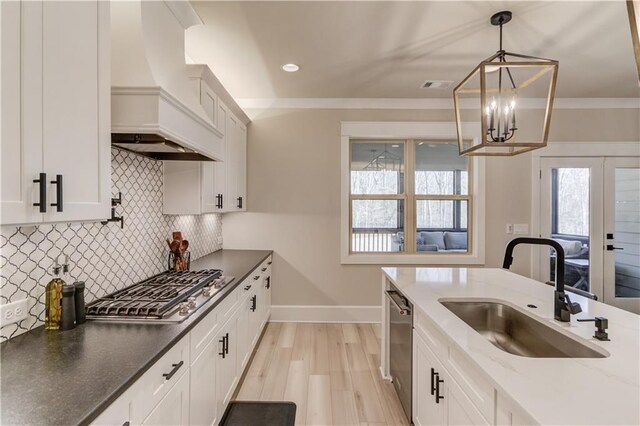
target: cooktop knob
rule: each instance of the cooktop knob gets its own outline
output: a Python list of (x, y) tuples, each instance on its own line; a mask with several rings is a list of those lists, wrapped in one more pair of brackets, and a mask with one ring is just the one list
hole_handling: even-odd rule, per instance
[(196, 306), (196, 298), (194, 297), (189, 297), (187, 300), (187, 304), (189, 309), (194, 309)]
[(184, 316), (188, 314), (189, 312), (189, 305), (187, 302), (183, 302), (179, 304), (179, 310), (178, 312), (180, 316)]

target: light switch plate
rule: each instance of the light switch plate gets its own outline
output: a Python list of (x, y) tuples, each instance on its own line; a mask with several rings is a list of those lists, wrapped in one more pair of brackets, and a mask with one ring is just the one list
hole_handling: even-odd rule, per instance
[(3, 326), (18, 322), (28, 317), (28, 299), (22, 299), (8, 304), (0, 305), (0, 326)]
[(527, 224), (514, 224), (513, 227), (513, 233), (516, 235), (528, 235), (529, 233), (529, 225)]

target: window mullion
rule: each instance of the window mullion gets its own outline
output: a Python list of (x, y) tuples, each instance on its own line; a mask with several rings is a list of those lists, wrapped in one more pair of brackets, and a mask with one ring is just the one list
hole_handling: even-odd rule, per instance
[(414, 159), (415, 153), (414, 140), (409, 138), (406, 142), (405, 189), (406, 196), (405, 207), (406, 214), (405, 229), (405, 253), (415, 254), (416, 250), (416, 230), (415, 197), (415, 163)]

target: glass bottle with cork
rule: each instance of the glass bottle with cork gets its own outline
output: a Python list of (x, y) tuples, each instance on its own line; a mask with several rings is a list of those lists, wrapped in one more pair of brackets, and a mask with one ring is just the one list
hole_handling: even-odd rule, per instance
[[(62, 290), (65, 283), (61, 277), (60, 279), (61, 266), (59, 263), (59, 258), (56, 259), (53, 269), (54, 278), (47, 284), (45, 292), (46, 293), (45, 308), (45, 330), (58, 330), (60, 327), (60, 323), (62, 311), (61, 301), (62, 299)], [(68, 265), (66, 265), (65, 272), (68, 270)]]

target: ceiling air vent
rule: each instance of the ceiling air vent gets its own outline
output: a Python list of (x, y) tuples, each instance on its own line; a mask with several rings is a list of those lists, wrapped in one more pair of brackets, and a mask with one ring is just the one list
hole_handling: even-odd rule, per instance
[(453, 81), (437, 80), (427, 80), (426, 82), (422, 84), (421, 88), (426, 89), (447, 89), (451, 88), (454, 82)]

